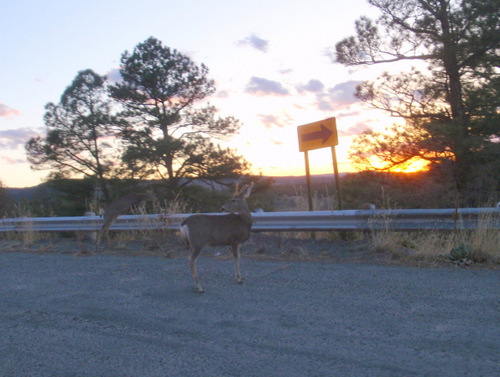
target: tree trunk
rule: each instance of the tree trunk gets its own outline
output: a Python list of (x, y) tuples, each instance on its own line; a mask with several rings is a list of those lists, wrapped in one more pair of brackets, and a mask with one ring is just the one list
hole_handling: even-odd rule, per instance
[(448, 81), (447, 95), (451, 110), (452, 119), (454, 128), (454, 145), (453, 147), (455, 156), (454, 171), (455, 184), (459, 194), (464, 190), (466, 180), (467, 172), (469, 148), (467, 147), (468, 119), (463, 101), (460, 69), (457, 58), (457, 47), (452, 34), (448, 17), (449, 15), (446, 5), (447, 1), (443, 1), (441, 11), (439, 15), (443, 34), (443, 54), (442, 59)]

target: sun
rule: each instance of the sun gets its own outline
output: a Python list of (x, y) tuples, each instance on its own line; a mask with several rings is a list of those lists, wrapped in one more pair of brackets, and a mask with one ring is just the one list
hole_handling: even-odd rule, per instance
[(400, 173), (409, 173), (424, 172), (429, 170), (430, 166), (430, 162), (419, 157), (415, 157), (402, 164), (388, 170), (391, 172)]

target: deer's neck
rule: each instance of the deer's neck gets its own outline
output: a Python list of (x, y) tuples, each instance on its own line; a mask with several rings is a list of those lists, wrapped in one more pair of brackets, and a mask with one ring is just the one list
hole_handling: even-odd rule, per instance
[(249, 210), (248, 206), (244, 206), (246, 207), (241, 211), (237, 213), (237, 214), (245, 225), (246, 225), (250, 228), (251, 228), (253, 221), (250, 210)]
[(247, 225), (249, 227), (251, 227), (253, 222), (253, 219), (251, 215), (250, 211), (244, 211), (246, 212), (239, 213), (240, 218), (241, 218), (243, 223)]

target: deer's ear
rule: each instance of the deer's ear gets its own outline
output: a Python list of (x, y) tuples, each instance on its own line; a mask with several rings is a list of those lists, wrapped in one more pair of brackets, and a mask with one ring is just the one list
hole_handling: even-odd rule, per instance
[(251, 182), (249, 184), (245, 186), (242, 190), (242, 194), (243, 193), (245, 198), (248, 198), (250, 195), (253, 188), (254, 184), (255, 183)]

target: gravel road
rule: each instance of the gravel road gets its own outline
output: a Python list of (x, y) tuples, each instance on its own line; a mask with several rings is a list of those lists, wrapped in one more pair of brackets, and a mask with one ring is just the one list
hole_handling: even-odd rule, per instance
[(500, 271), (372, 265), (353, 263), (242, 260), (243, 285), (234, 284), (232, 261), (205, 257), (199, 258), (198, 267), (206, 294), (195, 293), (186, 259), (175, 258), (110, 256), (106, 255), (79, 257), (57, 254), (38, 254), (9, 252), (0, 254), (0, 376), (249, 376), (498, 376), (500, 361)]

